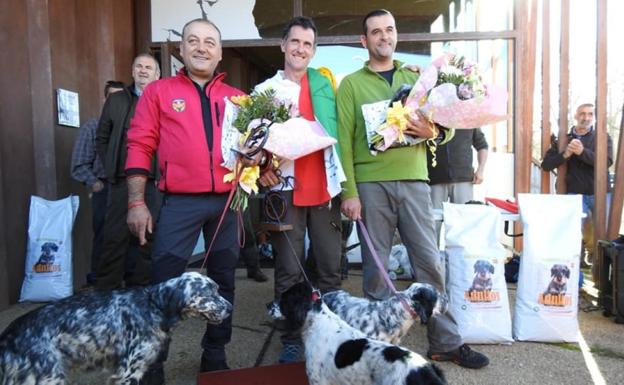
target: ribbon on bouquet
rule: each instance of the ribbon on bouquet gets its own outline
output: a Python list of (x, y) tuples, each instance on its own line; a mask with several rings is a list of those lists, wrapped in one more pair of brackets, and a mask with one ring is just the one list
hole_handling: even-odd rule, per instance
[(391, 292), (397, 297), (405, 309), (414, 319), (418, 319), (418, 315), (415, 311), (407, 302), (405, 298), (398, 293), (390, 278), (377, 253), (375, 249), (372, 244), (369, 233), (366, 227), (361, 219), (358, 219), (357, 222), (363, 236), (366, 244), (370, 251), (372, 256), (386, 283)]

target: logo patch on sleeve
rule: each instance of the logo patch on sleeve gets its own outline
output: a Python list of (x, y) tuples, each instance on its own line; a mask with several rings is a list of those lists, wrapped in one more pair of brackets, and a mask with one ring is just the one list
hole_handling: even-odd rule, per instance
[(184, 111), (186, 106), (185, 101), (184, 99), (174, 99), (172, 102), (172, 107), (175, 111), (180, 112)]

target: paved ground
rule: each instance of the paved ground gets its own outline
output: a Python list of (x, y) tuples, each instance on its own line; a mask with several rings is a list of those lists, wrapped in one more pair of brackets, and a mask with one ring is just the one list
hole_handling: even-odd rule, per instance
[[(587, 347), (582, 344), (549, 344), (516, 342), (511, 345), (483, 345), (474, 347), (489, 356), (492, 364), (481, 370), (462, 369), (453, 364), (441, 363), (450, 384), (474, 384), (478, 385), (499, 384), (541, 384), (601, 384), (618, 385), (624, 383), (624, 325), (615, 324), (611, 319), (603, 317), (600, 311), (579, 311), (580, 328)], [(272, 282), (257, 283), (246, 278), (245, 270), (240, 268), (237, 272), (237, 301), (234, 312), (234, 328), (233, 339), (227, 350), (230, 367), (237, 368), (269, 365), (276, 362), (280, 350), (279, 331), (275, 330), (266, 315), (265, 305), (272, 297)], [(175, 329), (169, 359), (166, 364), (168, 385), (191, 385), (196, 383), (200, 352), (199, 342), (204, 331), (204, 323), (191, 319), (183, 322)], [(425, 328), (416, 324), (410, 331), (403, 344), (418, 353), (425, 354), (426, 350)], [(18, 304), (0, 313), (0, 331), (13, 319), (36, 306), (31, 304)], [(103, 374), (74, 374), (71, 383), (81, 385), (106, 383)], [(343, 287), (356, 294), (361, 294), (361, 272), (352, 270), (347, 280), (343, 281)], [(581, 304), (582, 309), (592, 304), (585, 299)], [(511, 287), (510, 295), (512, 302), (516, 292)], [(272, 275), (272, 270), (266, 269), (267, 274)]]

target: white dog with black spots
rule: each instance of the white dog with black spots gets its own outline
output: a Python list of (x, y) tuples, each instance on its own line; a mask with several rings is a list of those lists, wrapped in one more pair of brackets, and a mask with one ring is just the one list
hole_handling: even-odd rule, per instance
[(280, 306), (292, 330), (301, 327), (305, 349), (306, 371), (310, 385), (425, 385), (442, 385), (446, 383), (443, 373), (435, 364), (431, 364), (420, 355), (402, 347), (367, 337), (363, 332), (352, 327), (331, 311), (322, 300), (312, 300), (310, 287), (305, 282), (294, 286), (282, 295)]

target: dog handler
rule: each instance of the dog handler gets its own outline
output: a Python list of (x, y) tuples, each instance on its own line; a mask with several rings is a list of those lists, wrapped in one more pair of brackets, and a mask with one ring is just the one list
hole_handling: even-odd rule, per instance
[[(157, 150), (161, 175), (159, 187), (165, 194), (159, 218), (155, 228), (152, 261), (153, 282), (157, 283), (183, 274), (202, 228), (208, 244), (216, 229), (232, 184), (223, 182), (223, 176), (230, 171), (220, 165), (223, 161), (220, 144), (224, 103), (224, 98), (244, 94), (240, 91), (224, 83), (225, 74), (214, 71), (222, 58), (221, 34), (216, 25), (209, 20), (195, 19), (184, 25), (180, 50), (184, 66), (175, 76), (149, 84), (140, 100), (128, 134), (128, 159), (126, 165), (129, 192), (128, 205), (128, 224), (132, 232), (138, 236), (143, 244), (147, 234), (152, 232), (154, 222), (144, 202), (146, 178), (152, 156)], [(235, 270), (239, 253), (236, 232), (235, 212), (228, 210), (207, 262), (207, 275), (219, 285), (219, 294), (233, 304)], [(224, 346), (231, 340), (231, 316), (219, 325), (208, 325), (202, 341), (201, 371), (207, 371), (227, 369)], [(162, 361), (152, 368), (143, 382), (153, 384), (164, 384)]]
[[(363, 21), (362, 45), (368, 50), (369, 58), (363, 68), (345, 77), (342, 81), (337, 94), (338, 130), (341, 159), (348, 181), (343, 184), (341, 211), (352, 220), (363, 220), (368, 229), (378, 255), (386, 257), (383, 263), (387, 264), (394, 230), (398, 228), (409, 255), (411, 264), (418, 281), (431, 284), (441, 293), (445, 293), (445, 284), (435, 239), (435, 230), (427, 171), (426, 147), (424, 143), (409, 147), (391, 149), (371, 156), (367, 143), (365, 126), (361, 106), (391, 98), (403, 83), (413, 84), (417, 78), (416, 74), (404, 68), (400, 62), (392, 59), (397, 41), (397, 31), (394, 18), (388, 10), (375, 10), (366, 15)], [(440, 361), (452, 361), (464, 367), (479, 368), (488, 365), (489, 361), (486, 356), (471, 349), (462, 340), (458, 333), (457, 323), (448, 312), (444, 314), (435, 314), (428, 323), (429, 358)], [(362, 247), (363, 273), (363, 291), (369, 298), (384, 299), (391, 294), (374, 262), (371, 250), (363, 242)], [(423, 115), (418, 111), (418, 118), (409, 117), (405, 133), (412, 136), (426, 138), (435, 138), (437, 134)], [(444, 136), (442, 129), (440, 134), (442, 141), (450, 139), (452, 132)], [(364, 239), (360, 230), (360, 239)]]

